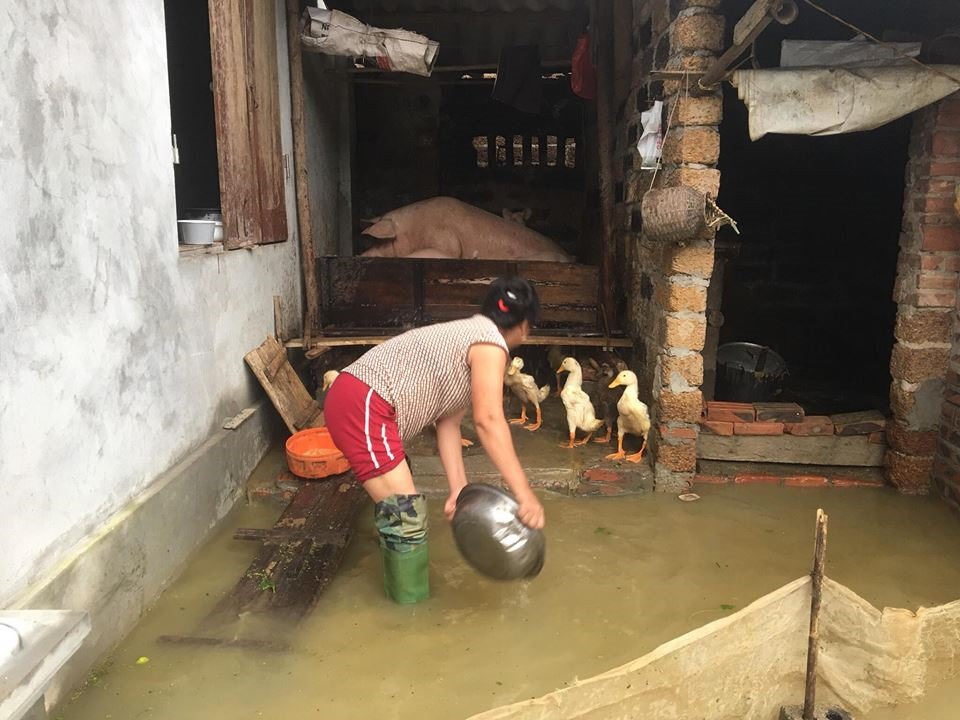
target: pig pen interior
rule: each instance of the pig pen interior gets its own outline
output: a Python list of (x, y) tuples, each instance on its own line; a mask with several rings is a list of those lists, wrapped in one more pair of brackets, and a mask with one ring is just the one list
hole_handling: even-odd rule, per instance
[[(584, 0), (551, 0), (547, 2), (381, 2), (377, 0), (345, 0), (328, 4), (377, 27), (400, 27), (422, 33), (441, 45), (431, 78), (388, 72), (306, 52), (303, 56), (305, 139), (311, 181), (309, 197), (317, 269), (318, 321), (313, 336), (383, 336), (407, 327), (465, 316), (477, 306), (485, 279), (512, 272), (524, 274), (538, 285), (545, 310), (538, 334), (586, 339), (597, 346), (616, 329), (615, 309), (602, 307), (597, 296), (615, 279), (600, 277), (601, 238), (596, 106), (571, 91), (570, 66), (576, 40), (587, 30), (590, 13)], [(374, 243), (363, 232), (371, 219), (408, 204), (441, 196), (451, 197), (526, 226), (552, 240), (575, 259), (575, 263), (513, 263), (478, 260), (456, 261), (357, 258)], [(537, 80), (511, 104), (493, 98), (502, 51), (536, 46), (540, 67), (520, 69)]]

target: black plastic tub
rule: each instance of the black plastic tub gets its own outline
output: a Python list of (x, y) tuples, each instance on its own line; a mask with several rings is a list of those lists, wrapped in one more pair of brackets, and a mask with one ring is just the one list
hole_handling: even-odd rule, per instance
[(784, 380), (787, 373), (787, 366), (785, 360), (773, 350), (765, 346), (742, 342), (735, 342), (722, 345), (718, 348), (715, 396), (717, 400), (736, 402), (767, 402), (776, 401), (782, 393)]

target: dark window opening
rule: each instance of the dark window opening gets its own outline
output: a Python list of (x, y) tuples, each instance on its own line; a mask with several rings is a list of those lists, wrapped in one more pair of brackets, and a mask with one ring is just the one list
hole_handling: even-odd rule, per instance
[(177, 214), (181, 219), (194, 210), (206, 209), (220, 211), (220, 199), (216, 127), (215, 123), (208, 2), (201, 0), (164, 0), (164, 6), (172, 132), (171, 149), (176, 145), (179, 161), (174, 167)]

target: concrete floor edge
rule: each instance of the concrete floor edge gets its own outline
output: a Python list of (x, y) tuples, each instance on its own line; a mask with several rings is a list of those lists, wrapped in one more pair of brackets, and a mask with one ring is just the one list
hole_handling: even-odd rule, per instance
[(153, 481), (147, 489), (72, 549), (67, 558), (17, 597), (10, 606), (16, 609), (67, 609), (88, 611), (93, 629), (83, 646), (61, 671), (46, 694), (46, 707), (51, 710), (67, 699), (72, 692), (137, 623), (141, 616), (186, 566), (190, 559), (244, 494), (246, 480), (280, 434), (281, 423), (267, 400), (253, 404), (254, 414), (236, 430), (218, 430), (199, 447)]

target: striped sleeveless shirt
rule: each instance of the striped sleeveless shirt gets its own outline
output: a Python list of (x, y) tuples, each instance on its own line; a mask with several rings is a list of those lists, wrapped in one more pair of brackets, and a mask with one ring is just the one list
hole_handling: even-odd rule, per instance
[(470, 318), (418, 328), (392, 338), (369, 351), (343, 370), (369, 386), (395, 409), (400, 439), (407, 441), (444, 416), (465, 409), (470, 402), (471, 388), (470, 368), (467, 361), (470, 348), (477, 344), (490, 344), (501, 348), (509, 357), (509, 350), (496, 324), (485, 316), (478, 314)]

